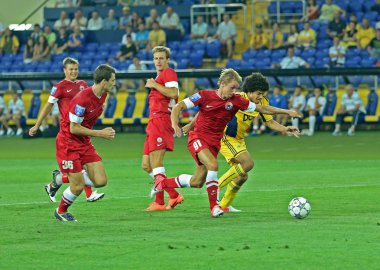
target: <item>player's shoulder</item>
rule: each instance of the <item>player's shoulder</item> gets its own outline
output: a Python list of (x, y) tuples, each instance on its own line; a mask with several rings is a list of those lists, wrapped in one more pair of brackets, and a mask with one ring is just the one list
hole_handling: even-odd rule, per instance
[(247, 94), (248, 93), (242, 92), (238, 92), (234, 94), (238, 97), (239, 97), (249, 100), (249, 98)]
[(264, 96), (262, 100), (260, 101), (260, 105), (269, 105), (270, 103), (268, 97)]
[(162, 75), (169, 76), (177, 76), (177, 74), (175, 70), (169, 67), (168, 67), (162, 71)]

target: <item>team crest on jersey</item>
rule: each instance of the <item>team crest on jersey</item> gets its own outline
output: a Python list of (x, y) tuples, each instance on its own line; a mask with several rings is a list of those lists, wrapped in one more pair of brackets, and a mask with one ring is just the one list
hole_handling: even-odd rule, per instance
[(231, 102), (227, 102), (225, 105), (225, 109), (227, 110), (231, 110), (233, 108), (233, 104)]
[(57, 88), (58, 87), (53, 86), (51, 90), (51, 93), (50, 94), (52, 95), (56, 92)]
[(162, 137), (158, 137), (157, 139), (157, 143), (162, 143), (163, 141)]
[(193, 102), (195, 102), (201, 98), (202, 97), (198, 94), (200, 93), (195, 93), (197, 94), (193, 94), (189, 99)]
[(75, 115), (79, 116), (77, 117), (82, 117), (84, 115), (85, 109), (85, 108), (77, 104), (75, 108)]

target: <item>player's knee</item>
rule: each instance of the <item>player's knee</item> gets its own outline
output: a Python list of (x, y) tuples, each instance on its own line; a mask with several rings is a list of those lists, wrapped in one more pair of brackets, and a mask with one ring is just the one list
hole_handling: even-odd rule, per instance
[(103, 177), (101, 178), (96, 180), (96, 183), (95, 181), (94, 185), (96, 188), (100, 188), (106, 186), (108, 182), (108, 181), (107, 177)]
[(70, 182), (70, 188), (75, 195), (78, 195), (83, 191), (84, 187), (84, 182)]
[(242, 166), (244, 171), (247, 172), (251, 171), (253, 169), (254, 165), (254, 161), (251, 159), (245, 161), (241, 164)]

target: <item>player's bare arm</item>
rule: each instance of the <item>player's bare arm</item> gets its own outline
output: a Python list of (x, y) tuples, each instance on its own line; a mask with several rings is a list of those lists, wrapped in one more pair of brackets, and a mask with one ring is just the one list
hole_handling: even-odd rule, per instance
[(174, 99), (178, 98), (178, 89), (175, 87), (166, 87), (158, 83), (152, 78), (150, 79), (148, 79), (145, 85), (145, 87), (149, 88), (153, 88), (157, 89), (160, 93), (169, 98), (173, 98)]
[(182, 128), (183, 135), (186, 136), (190, 133), (189, 132), (193, 130), (194, 128), (195, 123), (199, 113), (197, 113), (190, 123), (189, 123), (183, 127)]
[(109, 127), (99, 130), (97, 130), (89, 129), (85, 127), (78, 123), (72, 122), (70, 122), (70, 132), (75, 135), (84, 136), (98, 137), (103, 138), (109, 140), (113, 140), (115, 137), (115, 131), (113, 128)]
[(270, 120), (265, 123), (267, 127), (268, 127), (272, 130), (280, 132), (285, 135), (292, 135), (298, 138), (299, 138), (299, 136), (300, 132), (298, 128), (291, 126), (284, 126), (272, 119), (273, 120)]
[(275, 107), (266, 105), (262, 105), (256, 104), (256, 108), (255, 110), (265, 114), (271, 114), (269, 115), (280, 114), (287, 114), (292, 117), (301, 118), (304, 116), (300, 113), (296, 111), (292, 110), (282, 109)]
[(172, 110), (171, 115), (172, 128), (173, 128), (177, 137), (181, 137), (182, 135), (182, 130), (179, 125), (179, 117), (181, 112), (187, 108), (186, 104), (182, 101), (177, 104), (176, 104)]
[(30, 127), (29, 134), (30, 136), (34, 136), (36, 133), (41, 124), (49, 114), (51, 112), (54, 105), (55, 104), (51, 103), (47, 102), (41, 112), (37, 119), (37, 121), (35, 125), (31, 128)]

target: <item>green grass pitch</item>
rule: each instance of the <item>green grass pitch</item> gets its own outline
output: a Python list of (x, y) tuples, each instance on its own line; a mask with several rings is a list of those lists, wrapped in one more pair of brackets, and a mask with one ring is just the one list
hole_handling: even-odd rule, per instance
[[(114, 141), (93, 140), (98, 151), (103, 158), (110, 184), (102, 190), (107, 196), (97, 203), (86, 203), (83, 194), (70, 209), (77, 219), (77, 223), (60, 223), (52, 216), (56, 205), (49, 201), (42, 186), (50, 180), (51, 170), (56, 168), (54, 139), (23, 140), (19, 138), (0, 138), (0, 269), (181, 269), (357, 269), (379, 269), (380, 239), (380, 141), (378, 132), (358, 132), (355, 137), (333, 137), (327, 133), (318, 133), (313, 137), (303, 137), (299, 139), (283, 136), (274, 136), (247, 137), (247, 145), (255, 160), (255, 169), (233, 204), (244, 212), (236, 214), (226, 214), (220, 219), (210, 219), (206, 189), (182, 189), (186, 201), (176, 209), (171, 211), (148, 213), (143, 211), (150, 201), (148, 195), (152, 182), (142, 170), (140, 164), (144, 136), (140, 134), (119, 134)], [(165, 164), (168, 176), (193, 172), (194, 162), (186, 148), (186, 139), (177, 139), (175, 152), (167, 154)], [(296, 220), (287, 213), (288, 202), (295, 196), (303, 196), (310, 200), (312, 208), (311, 214), (304, 220)], [(225, 161), (219, 156), (220, 176), (227, 168)]]

